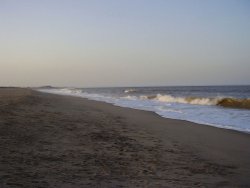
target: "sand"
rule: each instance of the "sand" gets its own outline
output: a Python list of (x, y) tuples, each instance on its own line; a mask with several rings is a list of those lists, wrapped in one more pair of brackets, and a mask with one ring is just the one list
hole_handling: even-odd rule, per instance
[(118, 107), (108, 104), (75, 97), (54, 95), (36, 92), (29, 89), (13, 88), (0, 88), (0, 187), (66, 187), (179, 187), (250, 187), (250, 135), (235, 131), (216, 128), (183, 121), (163, 118), (151, 112)]

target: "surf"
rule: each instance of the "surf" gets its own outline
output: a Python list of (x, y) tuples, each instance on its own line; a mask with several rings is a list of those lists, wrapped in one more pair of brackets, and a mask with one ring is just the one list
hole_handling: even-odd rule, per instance
[(233, 108), (250, 109), (250, 99), (243, 99), (233, 98), (225, 97), (227, 98), (221, 97), (210, 98), (204, 97), (176, 97), (169, 95), (164, 95), (158, 94), (156, 95), (140, 96), (140, 99), (156, 100), (161, 102), (172, 103), (179, 103), (197, 105), (214, 105), (229, 108)]

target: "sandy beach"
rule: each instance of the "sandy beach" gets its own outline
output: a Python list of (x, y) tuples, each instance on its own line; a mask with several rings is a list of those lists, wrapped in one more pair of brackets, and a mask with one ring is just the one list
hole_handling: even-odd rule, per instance
[(152, 112), (124, 108), (101, 102), (92, 101), (81, 98), (42, 93), (28, 89), (14, 88), (0, 88), (0, 188), (17, 187), (60, 187), (64, 188), (87, 187), (222, 187), (250, 187), (250, 134), (182, 121), (163, 118)]

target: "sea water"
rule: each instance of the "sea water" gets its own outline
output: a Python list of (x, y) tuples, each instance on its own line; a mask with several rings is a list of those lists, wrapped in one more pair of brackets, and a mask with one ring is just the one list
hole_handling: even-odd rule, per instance
[(217, 127), (236, 130), (250, 133), (250, 86), (187, 86), (183, 87), (180, 86), (176, 87), (127, 87), (105, 88), (39, 88), (40, 91), (57, 94), (76, 96), (109, 103), (119, 106), (152, 111), (166, 118), (185, 120), (205, 125), (209, 125)]

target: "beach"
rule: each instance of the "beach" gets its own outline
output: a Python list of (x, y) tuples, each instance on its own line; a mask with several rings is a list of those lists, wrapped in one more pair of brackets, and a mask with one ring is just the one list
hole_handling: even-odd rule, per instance
[(49, 94), (23, 88), (0, 88), (0, 187), (74, 187), (212, 187), (250, 187), (250, 134), (236, 131), (217, 128), (205, 125), (201, 125), (185, 121), (163, 118), (152, 112), (121, 107), (77, 97)]

